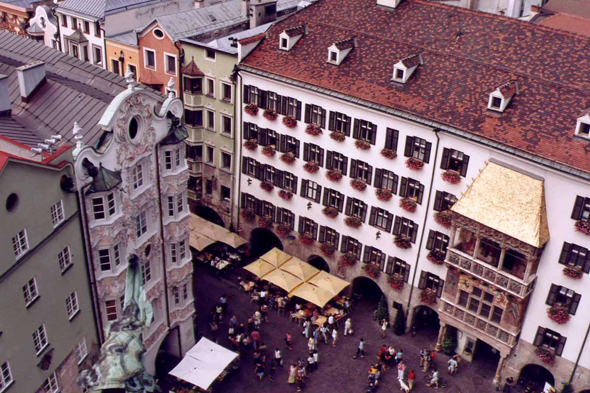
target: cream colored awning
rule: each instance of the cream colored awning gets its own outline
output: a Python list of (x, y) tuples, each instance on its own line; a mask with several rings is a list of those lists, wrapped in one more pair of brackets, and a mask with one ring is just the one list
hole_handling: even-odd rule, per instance
[[(203, 237), (213, 240), (210, 244), (218, 241), (228, 245), (234, 248), (236, 248), (249, 242), (247, 240), (232, 232), (218, 225), (204, 219), (194, 214), (190, 214), (190, 229), (191, 235), (189, 238), (189, 244), (200, 251), (202, 250), (192, 244), (197, 244), (197, 237), (201, 238)], [(195, 240), (192, 240), (194, 235)], [(200, 241), (204, 244), (203, 240)]]
[(323, 307), (335, 296), (329, 292), (322, 289), (306, 282), (302, 284), (289, 294), (290, 297), (295, 296), (308, 301), (319, 306), (319, 307)]
[(264, 276), (263, 279), (279, 287), (288, 292), (292, 291), (296, 288), (303, 283), (303, 280), (287, 272), (283, 271), (279, 269), (277, 269), (269, 273)]
[(260, 259), (259, 259), (254, 262), (244, 267), (244, 269), (250, 272), (260, 278), (275, 270), (276, 268), (272, 265)]
[(297, 258), (293, 257), (281, 266), (280, 265), (280, 270), (285, 271), (299, 278), (304, 281), (307, 281), (314, 276), (320, 272), (320, 270), (305, 262)]
[(275, 247), (259, 258), (271, 264), (276, 267), (279, 267), (286, 262), (290, 260), (292, 256)]
[(540, 248), (549, 240), (549, 233), (545, 201), (543, 180), (535, 178), (489, 161), (480, 173), (459, 200), (450, 210), (535, 247)]
[(201, 251), (211, 244), (215, 243), (216, 241), (209, 238), (205, 236), (199, 234), (195, 232), (191, 232), (189, 236), (189, 245), (199, 251)]
[(320, 271), (317, 275), (308, 280), (309, 283), (314, 285), (331, 293), (334, 295), (338, 295), (343, 289), (350, 285), (347, 281), (341, 279), (324, 271)]

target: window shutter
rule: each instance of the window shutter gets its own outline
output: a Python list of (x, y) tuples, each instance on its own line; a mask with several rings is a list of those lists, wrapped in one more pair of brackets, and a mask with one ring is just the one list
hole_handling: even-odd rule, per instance
[(435, 211), (441, 211), (442, 208), (443, 194), (442, 192), (437, 190), (435, 196), (434, 208), (432, 209)]
[(312, 231), (313, 239), (316, 240), (317, 240), (318, 234), (318, 225), (317, 223), (312, 221)]
[(267, 102), (268, 92), (264, 90), (259, 90), (259, 94), (258, 98), (259, 100), (258, 104), (259, 108), (266, 109), (267, 107)]
[(577, 220), (581, 219), (583, 205), (586, 199), (580, 196), (577, 196), (571, 218)]
[(420, 184), (419, 187), (418, 201), (417, 202), (418, 204), (422, 204), (424, 191), (424, 185)]
[(307, 193), (308, 185), (308, 180), (303, 179), (302, 181), (301, 188), (301, 194), (299, 194), (303, 197), (306, 197)]
[(560, 286), (553, 284), (551, 284), (550, 290), (548, 296), (546, 300), (546, 304), (552, 306), (555, 302), (558, 290), (559, 290)]
[(534, 340), (533, 345), (538, 347), (542, 345), (542, 344), (546, 329), (540, 326), (539, 326)]
[(345, 214), (348, 215), (350, 215), (352, 210), (352, 206), (353, 198), (349, 197), (347, 199), (346, 206), (346, 210)]
[(343, 157), (342, 171), (343, 175), (345, 175), (347, 174), (348, 162), (348, 157), (344, 156)]
[(273, 222), (275, 222), (276, 212), (276, 208), (275, 206), (271, 204), (271, 216), (270, 216)]
[(268, 129), (261, 128), (258, 133), (258, 144), (262, 146), (266, 146), (267, 144)]
[(352, 119), (350, 116), (344, 116), (346, 120), (345, 127), (345, 134), (346, 136), (350, 136), (351, 127)]
[(265, 203), (261, 200), (256, 199), (255, 208), (255, 214), (258, 215), (262, 215), (263, 207), (263, 203)]
[(338, 249), (339, 243), (339, 238), (340, 236), (338, 232), (335, 232), (334, 240), (334, 244), (333, 244), (336, 249)]
[(325, 109), (321, 109), (321, 128), (324, 128), (325, 130), (326, 122), (326, 111)]
[(282, 96), (281, 103), (281, 109), (282, 115), (287, 115), (288, 111), (287, 109), (288, 107), (288, 102), (289, 98), (285, 96)]
[(302, 102), (298, 100), (295, 102), (297, 103), (296, 110), (296, 118), (299, 122), (301, 120), (302, 104)]
[(440, 279), (439, 280), (437, 288), (437, 297), (441, 298), (440, 297), (442, 296), (442, 292), (444, 287), (444, 280)]
[(309, 161), (310, 146), (309, 143), (304, 143), (304, 149), (303, 156), (303, 160), (307, 162), (308, 161)]
[(436, 232), (432, 230), (430, 230), (428, 237), (426, 248), (428, 250), (432, 250), (434, 246)]
[(306, 104), (305, 107), (305, 118), (304, 122), (309, 124), (311, 121), (311, 117), (312, 107), (310, 104)]
[(448, 169), (450, 157), (450, 149), (446, 148), (444, 148), (442, 157), (440, 169)]
[(277, 149), (281, 152), (286, 152), (286, 136), (282, 134), (280, 134), (279, 139), (279, 143), (277, 147)]
[(301, 216), (299, 216), (298, 230), (299, 234), (303, 234), (303, 232), (304, 222), (305, 218)]
[(276, 186), (280, 188), (284, 188), (284, 172), (281, 170), (277, 170), (279, 169), (275, 170), (275, 186)]
[(410, 265), (406, 263), (404, 263), (403, 277), (404, 281), (405, 282), (407, 283), (409, 279), (410, 269)]
[(341, 251), (342, 253), (346, 253), (347, 251), (348, 241), (348, 236), (343, 236), (342, 239), (341, 247)]
[(289, 219), (290, 229), (293, 230), (294, 230), (295, 219), (295, 215), (292, 212), (288, 211), (289, 213)]
[(248, 158), (246, 157), (242, 157), (242, 172), (243, 174), (247, 174), (247, 162)]
[(385, 272), (389, 264), (386, 260), (385, 258), (381, 258), (379, 262), (379, 267), (381, 271)]
[(370, 139), (370, 143), (373, 145), (375, 145), (376, 139), (377, 130), (377, 126), (376, 124), (372, 124), (372, 127)]
[(276, 223), (278, 223), (279, 224), (284, 222), (283, 215), (283, 213), (284, 209), (280, 207), (277, 207), (276, 212)]
[(343, 210), (344, 200), (344, 195), (340, 193), (338, 193), (340, 197), (338, 203), (338, 209), (341, 214)]
[(362, 244), (357, 242), (358, 246), (356, 249), (356, 258), (360, 260), (361, 256)]
[(421, 273), (418, 287), (420, 288), (418, 289), (424, 289), (426, 286), (427, 272), (423, 271), (421, 271)]
[(296, 149), (295, 154), (296, 158), (299, 158), (300, 152), (300, 141), (297, 139), (295, 139), (295, 143)]
[(368, 169), (367, 174), (368, 172), (368, 179), (367, 177), (366, 181), (369, 186), (372, 182), (372, 179), (373, 167), (369, 165), (368, 164)]
[(242, 192), (241, 195), (241, 203), (240, 201), (241, 208), (245, 208), (246, 204), (246, 194)]
[(407, 195), (407, 187), (408, 179), (404, 177), (402, 177), (400, 191), (399, 193), (400, 197), (406, 197)]
[(382, 184), (382, 174), (383, 170), (378, 168), (376, 170), (374, 183), (374, 187), (377, 188), (381, 188)]
[(244, 90), (243, 103), (245, 104), (249, 104), (250, 102), (250, 86), (248, 85), (244, 85)]
[(350, 175), (348, 175), (352, 178), (356, 178), (357, 177), (358, 161), (354, 159), (351, 159), (351, 164)]
[(582, 268), (582, 269), (585, 273), (589, 273), (590, 271), (590, 252), (588, 251), (587, 250), (587, 255), (586, 260)]
[(415, 223), (412, 222), (411, 243), (415, 243), (416, 239), (417, 239), (417, 235), (419, 227), (419, 225)]
[(391, 231), (393, 223), (393, 214), (388, 212), (387, 215), (387, 222), (386, 227), (385, 229), (388, 234)]
[(334, 131), (335, 129), (335, 113), (332, 111), (330, 111), (329, 117), (328, 128), (330, 131)]
[(362, 209), (361, 220), (364, 224), (365, 223), (368, 207), (368, 205), (364, 203), (362, 205)]
[(555, 350), (555, 355), (560, 356), (562, 355), (567, 338), (562, 336), (560, 336), (559, 342)]
[(462, 164), (461, 169), (461, 173), (460, 173), (462, 177), (465, 177), (467, 172), (469, 160), (469, 156), (468, 155), (464, 155)]
[(320, 203), (321, 196), (322, 190), (322, 186), (318, 185), (317, 187), (317, 191), (315, 201), (316, 203)]
[(325, 234), (326, 230), (325, 226), (321, 226), (320, 228), (319, 235), (319, 241), (320, 243), (324, 243), (325, 241)]
[(330, 189), (325, 189), (324, 191), (323, 202), (323, 206), (328, 206), (328, 198), (331, 191)]
[(353, 138), (358, 139), (359, 135), (360, 127), (360, 121), (357, 119), (354, 120)]
[(322, 148), (320, 148), (319, 156), (318, 161), (319, 166), (322, 167), (324, 166), (324, 149)]
[(329, 169), (333, 169), (333, 153), (332, 151), (328, 151), (327, 154), (326, 165), (326, 169), (331, 170)]
[(568, 260), (568, 256), (570, 252), (572, 244), (565, 242), (564, 243), (561, 254), (559, 259), (559, 263), (562, 264), (566, 265)]
[(429, 163), (430, 156), (431, 152), (432, 144), (431, 142), (426, 142), (425, 152), (424, 157), (424, 161), (425, 163)]
[(581, 299), (581, 294), (575, 293), (573, 299), (572, 303), (570, 304), (569, 311), (570, 314), (575, 315), (576, 312)]
[(394, 227), (393, 230), (393, 234), (395, 235), (399, 235), (401, 226), (401, 219), (398, 215), (395, 219)]
[(256, 172), (256, 178), (263, 181), (265, 172), (266, 166), (266, 165), (258, 163), (258, 164), (256, 167), (257, 171)]
[(394, 150), (393, 145), (393, 132), (394, 130), (390, 128), (387, 128), (386, 131), (386, 135), (385, 144), (384, 148)]
[(370, 252), (372, 248), (373, 247), (365, 246), (363, 257), (363, 261), (364, 263), (368, 263), (370, 259)]
[(249, 123), (245, 122), (243, 122), (243, 138), (244, 140), (248, 140), (251, 139), (250, 136), (250, 130)]
[(292, 184), (293, 182), (293, 188), (292, 190), (295, 194), (296, 192), (298, 188), (297, 189), (298, 181), (298, 177), (293, 175), (293, 179)]
[(393, 183), (393, 191), (392, 189), (393, 194), (397, 194), (398, 185), (399, 177), (399, 176), (394, 174)]
[(374, 206), (371, 208), (371, 212), (369, 220), (369, 225), (374, 225), (375, 223), (376, 213), (376, 209)]
[(407, 136), (406, 138), (406, 142), (404, 155), (407, 157), (408, 157), (412, 156), (414, 149), (414, 137)]

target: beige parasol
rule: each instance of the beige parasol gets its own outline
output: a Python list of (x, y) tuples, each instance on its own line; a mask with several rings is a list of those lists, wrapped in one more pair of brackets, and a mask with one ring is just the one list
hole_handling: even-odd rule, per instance
[(259, 259), (259, 260), (256, 261), (244, 267), (244, 269), (252, 273), (258, 277), (260, 278), (267, 274), (276, 269), (274, 266), (266, 262)]
[(347, 287), (350, 283), (326, 272), (322, 271), (307, 281), (314, 285), (329, 292), (334, 295), (338, 295), (343, 289)]
[(277, 269), (264, 276), (263, 280), (267, 281), (283, 289), (288, 292), (292, 291), (304, 282), (297, 277), (287, 272), (282, 271)]
[(199, 251), (201, 251), (211, 244), (215, 243), (215, 240), (213, 240), (203, 235), (201, 235), (195, 232), (191, 232), (189, 236), (189, 245)]
[(324, 307), (326, 303), (332, 299), (334, 295), (322, 289), (308, 283), (303, 283), (293, 291), (289, 293), (289, 296), (296, 296), (319, 306), (320, 307)]
[(292, 258), (292, 256), (286, 253), (275, 247), (259, 258), (271, 264), (276, 267), (280, 266)]
[(280, 266), (280, 269), (288, 272), (299, 278), (304, 281), (306, 281), (320, 272), (320, 270), (305, 262), (295, 257), (293, 257), (287, 262)]

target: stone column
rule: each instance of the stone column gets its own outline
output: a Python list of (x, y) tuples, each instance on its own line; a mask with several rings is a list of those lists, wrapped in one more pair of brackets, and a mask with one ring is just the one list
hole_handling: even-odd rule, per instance
[(503, 262), (505, 257), (506, 251), (507, 250), (506, 246), (502, 244), (500, 247), (501, 247), (501, 253), (499, 259), (498, 266), (498, 270), (501, 270), (503, 266)]
[(450, 237), (449, 248), (454, 248), (455, 246), (455, 239), (457, 231), (457, 227), (454, 225), (452, 225)]
[(498, 364), (495, 376), (493, 381), (495, 385), (499, 385), (501, 381), (501, 378), (506, 361), (508, 356), (507, 354), (502, 354), (501, 352), (501, 357), (499, 361), (498, 360)]
[(442, 343), (444, 339), (446, 332), (446, 327), (447, 327), (446, 323), (442, 322), (441, 321), (440, 326), (439, 333), (436, 344), (435, 349), (436, 352), (440, 352), (442, 347)]

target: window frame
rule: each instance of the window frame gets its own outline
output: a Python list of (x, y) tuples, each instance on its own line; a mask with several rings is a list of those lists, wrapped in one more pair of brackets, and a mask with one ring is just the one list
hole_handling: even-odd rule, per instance
[(10, 367), (9, 361), (7, 359), (4, 363), (0, 364), (0, 392), (3, 392), (7, 390), (14, 382), (14, 381)]
[(44, 393), (59, 393), (60, 389), (56, 371), (53, 371), (49, 376), (44, 382), (44, 386), (43, 387)]
[[(221, 100), (225, 102), (232, 103), (233, 103), (233, 88), (232, 84), (225, 82), (221, 81)], [(228, 98), (226, 94), (227, 92), (226, 90), (229, 86), (229, 96)]]
[[(169, 75), (176, 76), (178, 75), (178, 56), (171, 53), (165, 52), (163, 53), (164, 59), (164, 69), (165, 73)], [(174, 68), (173, 73), (170, 69), (169, 65), (170, 67), (169, 59), (173, 59)]]
[(68, 245), (58, 253), (58, 264), (60, 268), (60, 270), (62, 274), (65, 272), (73, 265), (71, 253), (70, 246)]
[(137, 163), (131, 170), (131, 180), (132, 190), (135, 192), (140, 189), (144, 186), (143, 165), (142, 163)]
[(138, 213), (135, 217), (135, 234), (137, 239), (139, 239), (143, 236), (148, 232), (148, 223), (146, 210), (142, 210), (142, 211)]
[(152, 280), (152, 276), (151, 261), (148, 257), (141, 263), (141, 268), (142, 282), (144, 286), (146, 285)]
[[(216, 54), (217, 54), (215, 50), (207, 48), (205, 48), (204, 52), (204, 56), (205, 60), (213, 62), (216, 62)], [(213, 55), (214, 56), (209, 56), (210, 54), (211, 52)]]
[(54, 228), (58, 226), (65, 221), (65, 215), (64, 211), (63, 200), (61, 199), (57, 203), (51, 206), (51, 210), (52, 220)]
[(22, 287), (23, 293), (26, 308), (33, 304), (40, 296), (37, 285), (35, 276), (25, 283), (26, 284)]
[[(233, 137), (234, 122), (232, 117), (224, 114), (221, 114), (221, 129), (220, 133), (226, 136)], [(226, 121), (229, 121), (229, 131), (226, 130)]]
[(42, 324), (33, 332), (33, 338), (36, 355), (38, 356), (49, 346), (49, 342), (46, 329), (44, 324)]
[(206, 120), (206, 130), (215, 132), (215, 128), (216, 118), (215, 120), (216, 114), (216, 110), (206, 109), (206, 115), (207, 113)]
[[(112, 192), (108, 192), (102, 195), (96, 196), (91, 197), (92, 215), (94, 221), (109, 220), (113, 216), (117, 214), (116, 203), (116, 199), (113, 190)], [(101, 213), (105, 216), (101, 218), (96, 218), (97, 211), (95, 211), (95, 207), (100, 206), (94, 203), (100, 199), (100, 205), (104, 209)], [(104, 202), (106, 197), (106, 203)]]
[(68, 314), (68, 317), (70, 321), (80, 312), (79, 303), (77, 296), (77, 291), (75, 291), (69, 295), (66, 299), (66, 310)]
[(15, 256), (17, 260), (24, 256), (29, 250), (29, 246), (27, 230), (25, 228), (20, 231), (14, 236), (12, 238), (13, 249)]
[(340, 112), (334, 111), (330, 111), (329, 118), (328, 127), (330, 131), (334, 131), (343, 133), (347, 136), (350, 136), (353, 119), (345, 114)]
[[(157, 71), (157, 59), (156, 55), (157, 55), (156, 51), (152, 49), (144, 47), (143, 49), (144, 59), (144, 66), (145, 68), (153, 71)], [(149, 64), (148, 60), (149, 58), (148, 52), (149, 53), (151, 53), (153, 57), (153, 66)]]
[(85, 360), (88, 355), (86, 340), (84, 336), (76, 345), (74, 351), (77, 363), (79, 365)]

